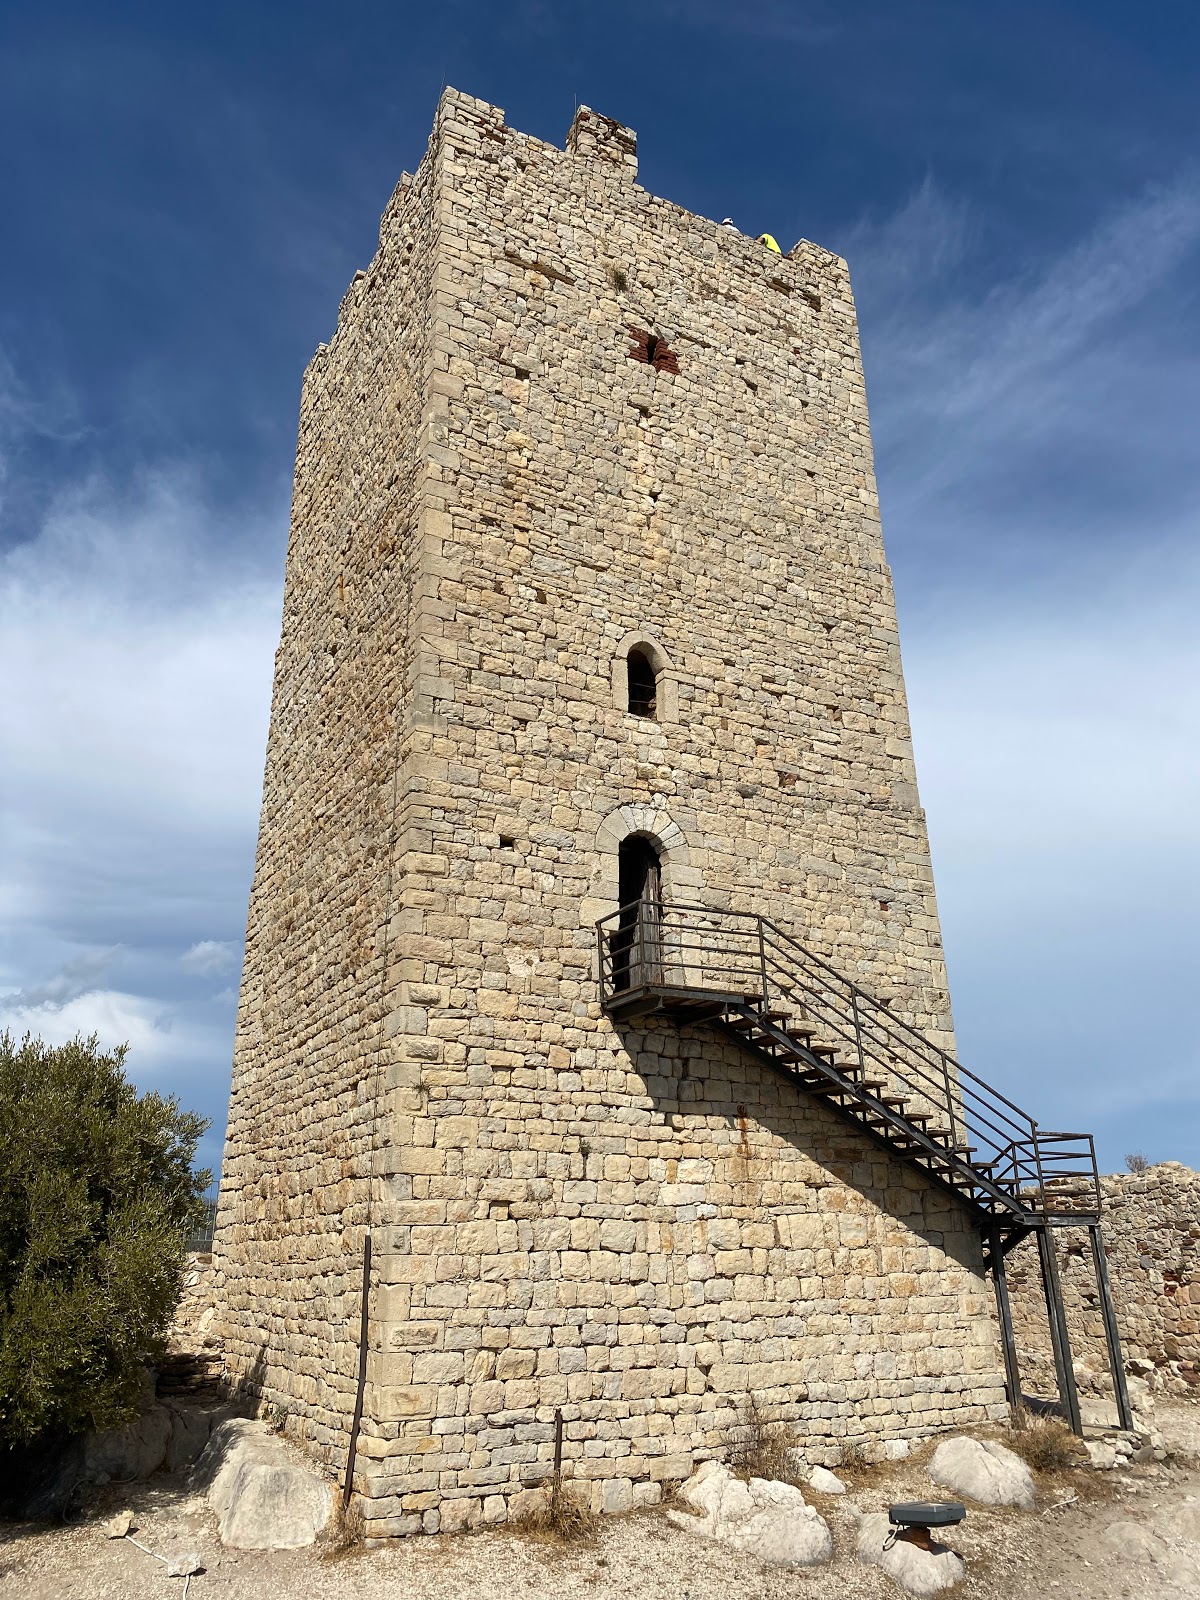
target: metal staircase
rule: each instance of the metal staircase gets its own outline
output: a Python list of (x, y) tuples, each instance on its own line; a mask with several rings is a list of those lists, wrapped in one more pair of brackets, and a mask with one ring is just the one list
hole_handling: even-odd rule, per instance
[(960, 1201), (979, 1227), (995, 1291), (1011, 1402), (1021, 1395), (1003, 1259), (1016, 1243), (1033, 1233), (1037, 1240), (1061, 1402), (1072, 1427), (1082, 1431), (1051, 1229), (1086, 1226), (1090, 1234), (1121, 1426), (1133, 1427), (1100, 1232), (1101, 1195), (1092, 1136), (1049, 1131), (875, 998), (764, 916), (642, 899), (617, 911), (596, 925), (602, 1006), (616, 1021), (631, 1024), (653, 1016), (710, 1024), (803, 1092), (820, 1097), (836, 1114)]

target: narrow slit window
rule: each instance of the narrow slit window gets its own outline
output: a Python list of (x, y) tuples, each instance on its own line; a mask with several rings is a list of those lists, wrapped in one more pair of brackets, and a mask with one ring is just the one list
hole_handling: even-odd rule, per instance
[(636, 646), (629, 653), (627, 660), (628, 686), (628, 709), (630, 713), (644, 718), (655, 719), (657, 715), (657, 674), (648, 652)]

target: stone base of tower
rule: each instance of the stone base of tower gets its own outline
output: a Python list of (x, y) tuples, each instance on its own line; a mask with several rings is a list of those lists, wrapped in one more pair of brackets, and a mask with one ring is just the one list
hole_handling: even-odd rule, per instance
[[(754, 1061), (698, 1029), (623, 1037), (631, 1070), (625, 1096), (596, 1094), (603, 1061), (548, 1076), (514, 1065), (506, 1098), (424, 1145), (397, 1152), (390, 1223), (379, 1252), (367, 1397), (356, 1481), (373, 1535), (396, 1535), (504, 1521), (552, 1471), (556, 1408), (564, 1415), (564, 1471), (599, 1512), (652, 1503), (706, 1457), (724, 1455), (750, 1396), (767, 1419), (791, 1423), (810, 1460), (834, 1465), (850, 1447), (881, 1455), (884, 1441), (997, 1420), (1007, 1409), (976, 1228), (957, 1204)], [(522, 1111), (547, 1132), (517, 1143)]]

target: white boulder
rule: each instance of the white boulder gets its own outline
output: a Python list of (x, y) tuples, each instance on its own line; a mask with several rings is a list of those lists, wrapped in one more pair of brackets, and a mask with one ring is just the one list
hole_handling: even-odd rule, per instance
[(965, 1574), (964, 1562), (954, 1551), (936, 1544), (932, 1551), (927, 1551), (906, 1540), (897, 1538), (889, 1544), (893, 1530), (886, 1511), (864, 1515), (859, 1526), (857, 1554), (860, 1561), (880, 1567), (897, 1585), (916, 1596), (931, 1596), (960, 1582)]
[(677, 1495), (696, 1515), (671, 1510), (667, 1516), (677, 1526), (742, 1550), (769, 1564), (793, 1567), (813, 1566), (830, 1560), (833, 1553), (833, 1539), (827, 1524), (805, 1501), (800, 1489), (781, 1482), (752, 1478), (747, 1486), (722, 1464), (712, 1461), (704, 1463), (681, 1487)]
[(813, 1467), (808, 1478), (809, 1486), (817, 1492), (828, 1494), (845, 1494), (847, 1486), (837, 1475), (825, 1467), (819, 1465)]
[(935, 1483), (957, 1494), (987, 1505), (1009, 1505), (1029, 1509), (1035, 1504), (1035, 1492), (1032, 1476), (1026, 1463), (1014, 1452), (995, 1442), (958, 1436), (947, 1440), (937, 1447), (930, 1464), (929, 1475)]
[(313, 1544), (326, 1527), (335, 1506), (331, 1486), (292, 1454), (284, 1442), (261, 1422), (232, 1417), (216, 1426), (196, 1468), (199, 1479), (207, 1483), (208, 1504), (217, 1516), (219, 1537), (226, 1546), (242, 1549), (294, 1549)]

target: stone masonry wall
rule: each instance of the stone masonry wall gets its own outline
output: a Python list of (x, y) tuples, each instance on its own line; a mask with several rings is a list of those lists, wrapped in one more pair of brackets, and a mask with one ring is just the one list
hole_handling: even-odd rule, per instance
[[(1200, 1174), (1176, 1162), (1163, 1162), (1140, 1174), (1116, 1174), (1102, 1178), (1104, 1240), (1125, 1362), (1169, 1392), (1195, 1394), (1200, 1386)], [(1085, 1230), (1064, 1230), (1055, 1234), (1073, 1357), (1078, 1376), (1085, 1387), (1108, 1393), (1111, 1382), (1089, 1241)], [(1021, 1243), (1009, 1257), (1009, 1285), (1024, 1388), (1054, 1393), (1053, 1366), (1036, 1249), (1032, 1240)]]
[[(287, 592), (218, 1251), (246, 1366), (259, 1359), (263, 1392), (293, 1397), (296, 1427), (340, 1460), (355, 1368), (353, 1276), (369, 1224), (375, 1249), (368, 1375), (356, 1484), (373, 1535), (498, 1522), (549, 1471), (555, 1407), (564, 1410), (567, 1465), (604, 1510), (649, 1501), (722, 1443), (747, 1395), (798, 1426), (815, 1456), (1000, 1415), (1004, 1397), (977, 1236), (962, 1209), (729, 1043), (701, 1027), (615, 1025), (598, 1004), (595, 920), (616, 908), (618, 842), (635, 833), (657, 842), (667, 898), (768, 914), (950, 1048), (953, 1038), (927, 841), (916, 791), (889, 574), (882, 550), (855, 320), (845, 263), (803, 241), (785, 259), (639, 188), (633, 132), (581, 108), (564, 151), (506, 128), (499, 109), (448, 90), (423, 167), (385, 221), (380, 248), (306, 388)], [(631, 716), (619, 697), (623, 650), (643, 640), (661, 663), (658, 721)], [(356, 693), (315, 703), (314, 660), (330, 685), (329, 616), (345, 595), (337, 671)], [(340, 1140), (340, 1169), (315, 1155)]]
[(428, 302), (436, 253), (432, 156), (414, 178), (404, 176), (384, 216), (372, 275), (358, 274), (343, 300), (333, 341), (319, 349), (304, 377), (281, 643), (278, 649), (255, 877), (251, 893), (214, 1261), (229, 1373), (236, 1387), (287, 1412), (304, 1439), (336, 1467), (345, 1461), (358, 1360), (363, 1242), (372, 1214), (384, 1063), (380, 1052), (387, 987), (387, 928), (398, 773), (414, 653), (408, 624), (418, 580), (419, 505), (427, 441), (422, 416), (428, 381)]

